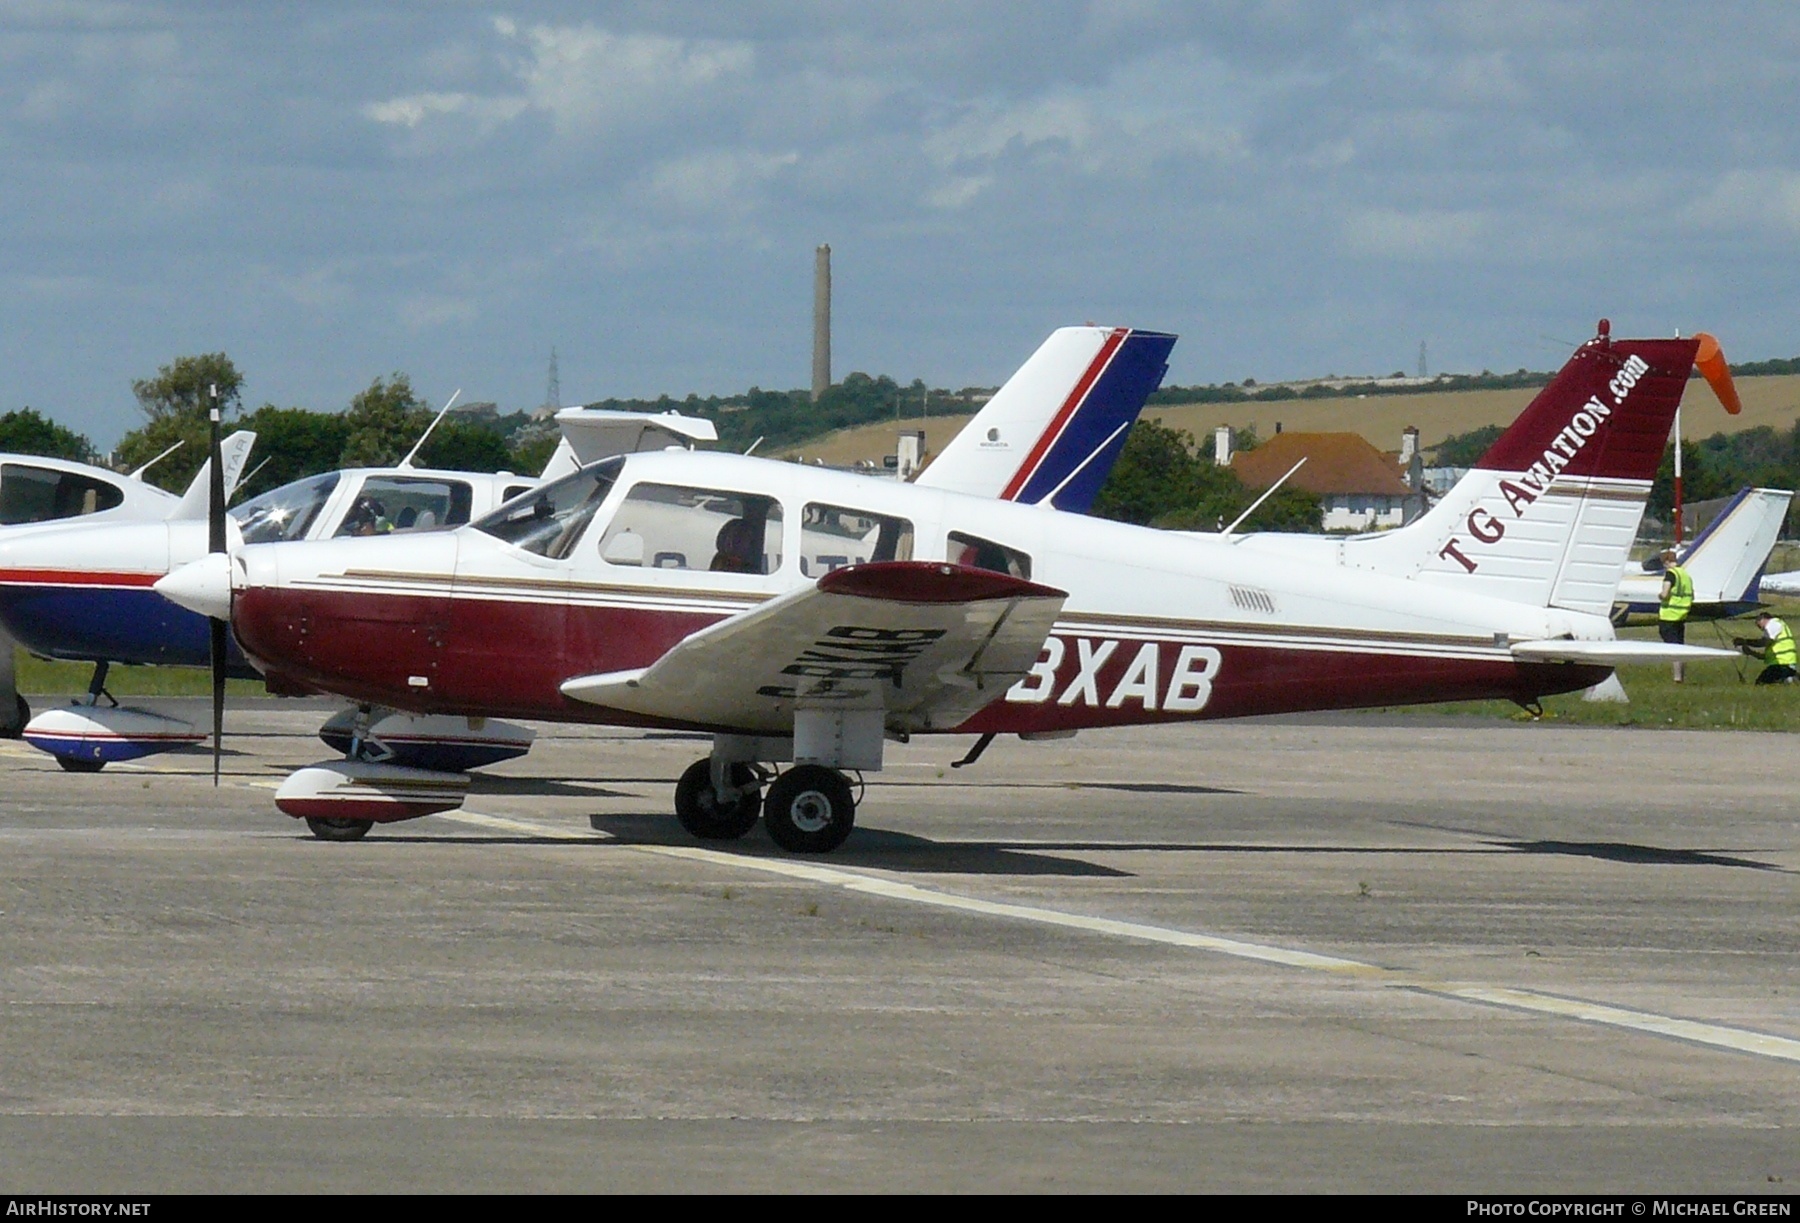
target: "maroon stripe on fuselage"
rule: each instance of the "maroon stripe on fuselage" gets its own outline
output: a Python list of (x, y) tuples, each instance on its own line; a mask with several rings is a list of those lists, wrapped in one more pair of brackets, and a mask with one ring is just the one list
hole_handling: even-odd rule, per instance
[[(633, 726), (722, 729), (610, 710), (563, 697), (559, 687), (568, 677), (646, 668), (687, 636), (722, 618), (722, 613), (475, 599), (252, 588), (238, 594), (233, 624), (241, 645), (260, 664), (341, 695), (411, 711)], [(1588, 687), (1606, 677), (1608, 668), (1335, 648), (1234, 643), (1202, 648), (1183, 641), (1118, 640), (1058, 630), (1063, 652), (1054, 671), (1021, 684), (1047, 692), (1039, 702), (998, 699), (956, 729), (961, 732), (1015, 733), (1486, 698), (1527, 700)], [(1087, 640), (1089, 657), (1108, 651), (1084, 683), (1081, 642)], [(397, 618), (396, 603), (413, 602), (416, 619)]]
[(511, 601), (317, 590), (249, 588), (236, 595), (232, 624), (245, 653), (260, 665), (339, 694), (408, 711), (638, 725), (656, 723), (626, 716), (614, 716), (561, 695), (560, 686), (569, 676), (645, 668), (686, 637), (723, 617), (717, 612), (574, 606), (548, 601)]

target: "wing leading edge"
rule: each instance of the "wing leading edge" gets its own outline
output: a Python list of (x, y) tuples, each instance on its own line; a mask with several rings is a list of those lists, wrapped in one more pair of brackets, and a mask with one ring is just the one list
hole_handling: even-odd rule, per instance
[(931, 562), (883, 562), (843, 568), (741, 615), (725, 619), (687, 638), (647, 668), (572, 678), (560, 687), (565, 696), (587, 703), (701, 727), (760, 734), (792, 734), (797, 710), (882, 711), (887, 730), (901, 732), (955, 727), (1002, 694), (1032, 668), (1066, 598), (1066, 592), (997, 573)]

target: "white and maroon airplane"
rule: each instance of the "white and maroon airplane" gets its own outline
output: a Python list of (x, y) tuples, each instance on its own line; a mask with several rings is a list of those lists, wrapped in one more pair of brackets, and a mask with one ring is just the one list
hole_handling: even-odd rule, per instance
[[(884, 739), (952, 732), (990, 736), (1061, 737), (1083, 728), (1497, 696), (1532, 707), (1542, 696), (1590, 687), (1621, 661), (1729, 656), (1729, 652), (1616, 639), (1608, 613), (1674, 414), (1704, 338), (1613, 340), (1605, 322), (1458, 486), (1415, 524), (1372, 536), (1334, 537), (1169, 533), (1012, 503), (735, 455), (634, 453), (587, 466), (454, 533), (252, 546), (195, 563), (158, 584), (172, 600), (230, 622), (249, 658), (282, 681), (411, 711), (700, 730), (715, 746), (676, 785), (676, 816), (700, 838), (736, 838), (762, 817), (773, 840), (792, 852), (828, 852), (850, 833), (856, 808), (845, 772), (880, 768)], [(326, 838), (359, 837), (374, 823), (456, 807), (467, 779), (351, 760), (300, 770), (276, 800)], [(1721, 358), (1701, 366), (1723, 399), (1732, 392)]]

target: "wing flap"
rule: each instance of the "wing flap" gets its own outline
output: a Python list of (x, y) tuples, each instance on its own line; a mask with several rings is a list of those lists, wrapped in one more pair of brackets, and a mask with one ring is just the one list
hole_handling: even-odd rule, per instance
[(884, 562), (844, 568), (748, 612), (718, 622), (684, 640), (646, 669), (576, 677), (561, 685), (566, 697), (622, 711), (740, 732), (790, 734), (796, 709), (883, 710), (888, 730), (949, 729), (1002, 695), (1034, 665), (1066, 597), (1065, 592), (1001, 574), (938, 563)]

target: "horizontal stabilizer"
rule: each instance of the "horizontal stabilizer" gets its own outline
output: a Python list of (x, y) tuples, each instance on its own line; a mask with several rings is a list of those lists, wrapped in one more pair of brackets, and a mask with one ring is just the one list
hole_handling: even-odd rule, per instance
[(540, 483), (557, 479), (591, 463), (616, 455), (674, 447), (692, 449), (699, 443), (717, 441), (716, 429), (712, 421), (671, 411), (659, 414), (584, 408), (568, 408), (557, 412), (554, 419), (563, 436), (539, 477)]
[(1606, 666), (1646, 663), (1679, 662), (1718, 658), (1737, 658), (1737, 651), (1707, 647), (1672, 644), (1658, 641), (1622, 640), (1574, 640), (1561, 639), (1512, 643), (1511, 651), (1515, 660), (1533, 662), (1575, 662)]
[(952, 728), (997, 698), (1033, 667), (1066, 597), (1064, 592), (1002, 574), (939, 563), (887, 562), (853, 566), (827, 574), (814, 586), (799, 589), (691, 635), (647, 668), (571, 678), (560, 689), (570, 699), (698, 727), (781, 735), (792, 734), (795, 709), (883, 710), (889, 731)]

